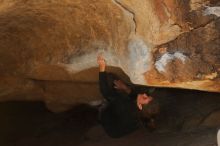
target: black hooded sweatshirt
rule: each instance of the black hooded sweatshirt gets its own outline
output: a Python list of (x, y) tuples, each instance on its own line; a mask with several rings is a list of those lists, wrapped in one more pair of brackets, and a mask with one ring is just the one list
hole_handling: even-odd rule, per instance
[(136, 130), (140, 125), (139, 110), (137, 106), (136, 101), (137, 94), (133, 91), (128, 95), (129, 94), (121, 94), (119, 93), (111, 87), (110, 88), (108, 82), (107, 77), (107, 73), (105, 72), (99, 72), (99, 82), (100, 90), (102, 94), (107, 101), (107, 105), (101, 113), (100, 117), (100, 121), (106, 132), (110, 137), (117, 138), (121, 137), (130, 133)]

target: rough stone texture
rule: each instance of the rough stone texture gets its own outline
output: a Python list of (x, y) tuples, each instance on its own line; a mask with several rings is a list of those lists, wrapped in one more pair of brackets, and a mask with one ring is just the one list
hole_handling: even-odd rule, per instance
[[(220, 62), (219, 45), (220, 41), (219, 0), (142, 0), (107, 0), (104, 2), (100, 0), (66, 0), (62, 1), (56, 0), (0, 0), (0, 76), (1, 80), (0, 85), (0, 100), (44, 100), (48, 107), (55, 111), (61, 111), (67, 109), (77, 103), (88, 102), (100, 99), (101, 96), (98, 90), (97, 79), (96, 57), (98, 52), (102, 52), (106, 58), (108, 65), (121, 68), (130, 78), (132, 82), (145, 85), (186, 88), (220, 92), (220, 80), (219, 82)], [(170, 61), (162, 63), (163, 71), (157, 69), (156, 63), (165, 54), (170, 57)], [(111, 68), (110, 70), (125, 76), (120, 69)]]
[[(219, 33), (220, 23), (220, 19), (215, 19), (217, 20), (212, 21), (205, 26), (196, 28), (189, 32), (179, 35), (175, 40), (163, 45), (162, 45), (155, 49), (154, 56), (155, 61), (160, 60), (164, 54), (169, 54), (167, 59), (164, 58), (161, 62), (156, 62), (164, 69), (160, 69), (157, 66), (148, 73), (152, 76), (146, 75), (147, 81), (151, 84), (155, 84), (165, 86), (181, 87), (212, 91), (219, 91), (220, 88), (219, 79), (220, 63), (219, 65), (220, 55), (220, 37)], [(179, 56), (173, 57), (178, 54), (179, 52)], [(162, 63), (166, 60), (166, 63)], [(157, 78), (153, 78), (153, 76)]]

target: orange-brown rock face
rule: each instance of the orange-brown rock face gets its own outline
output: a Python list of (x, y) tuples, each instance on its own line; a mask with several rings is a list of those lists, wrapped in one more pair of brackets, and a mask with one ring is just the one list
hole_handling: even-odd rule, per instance
[[(182, 11), (184, 12), (181, 18), (176, 19), (176, 20), (184, 31), (173, 40), (157, 46), (153, 49), (154, 67), (149, 71), (144, 74), (148, 83), (149, 84), (157, 86), (175, 87), (195, 89), (210, 91), (220, 92), (220, 82), (219, 77), (220, 63), (220, 24), (219, 13), (220, 7), (215, 6), (202, 8), (207, 4), (212, 5), (218, 3), (213, 1), (209, 2), (207, 1), (203, 1), (192, 3), (195, 1), (191, 1), (190, 6), (190, 11)], [(178, 9), (176, 14), (179, 14)]]
[(97, 77), (98, 73), (96, 59), (97, 53), (102, 52), (106, 58), (108, 65), (121, 68), (130, 78), (134, 83), (148, 85), (186, 88), (211, 91), (220, 92), (220, 83), (219, 79), (220, 67), (220, 19), (219, 21), (220, 11), (219, 2), (215, 0), (189, 0), (185, 1), (163, 0), (107, 0), (104, 2), (101, 0), (67, 0), (63, 1), (55, 0), (0, 0), (0, 73), (1, 77), (0, 88), (0, 100), (41, 100), (45, 101), (50, 109), (57, 111), (61, 111), (66, 109), (77, 103), (88, 102), (102, 98), (98, 90)]

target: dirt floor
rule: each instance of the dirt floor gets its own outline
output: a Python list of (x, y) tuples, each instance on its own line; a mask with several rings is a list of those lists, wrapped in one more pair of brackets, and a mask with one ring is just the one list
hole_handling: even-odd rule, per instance
[(10, 102), (0, 103), (0, 146), (105, 146), (167, 146), (217, 146), (216, 136), (220, 124), (213, 126), (213, 120), (209, 126), (203, 124), (212, 112), (220, 108), (220, 94), (176, 89), (159, 89), (157, 93), (154, 96), (159, 98), (159, 102), (161, 103), (161, 112), (156, 119), (157, 123), (157, 127), (154, 131), (144, 128), (138, 130), (131, 134), (119, 139), (113, 139), (108, 137), (96, 120), (97, 114), (96, 110), (86, 105), (80, 105), (69, 111), (57, 114), (51, 112), (46, 109), (43, 103), (39, 102)]

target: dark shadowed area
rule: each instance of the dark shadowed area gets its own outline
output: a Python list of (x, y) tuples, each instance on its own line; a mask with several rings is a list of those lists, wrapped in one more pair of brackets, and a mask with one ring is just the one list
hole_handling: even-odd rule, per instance
[(43, 103), (39, 102), (6, 102), (0, 104), (0, 115), (1, 119), (0, 124), (0, 145), (3, 146), (69, 146), (75, 146), (79, 145), (84, 146), (110, 146), (114, 145), (139, 146), (206, 146), (216, 146), (216, 134), (219, 127), (220, 129), (220, 94), (189, 90), (175, 89), (157, 88), (155, 93), (152, 95), (159, 101), (160, 107), (160, 114), (155, 118), (157, 127), (154, 131), (152, 131), (144, 127), (124, 137), (117, 139), (113, 139), (107, 136), (97, 121), (97, 110), (94, 108), (84, 104), (73, 107), (72, 110), (61, 113), (52, 113), (46, 109)]

